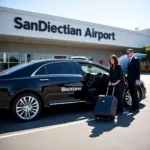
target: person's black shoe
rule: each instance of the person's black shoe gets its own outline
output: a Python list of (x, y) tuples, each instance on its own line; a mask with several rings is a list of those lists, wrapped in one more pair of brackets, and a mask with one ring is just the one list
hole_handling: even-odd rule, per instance
[(131, 114), (131, 112), (134, 113), (139, 113), (139, 109), (137, 108), (138, 109), (133, 108), (135, 109), (131, 108), (129, 111)]
[(136, 110), (133, 110), (134, 113), (139, 113), (139, 109), (134, 109)]
[(124, 112), (117, 112), (117, 116), (118, 114), (119, 116), (124, 114), (122, 113)]
[(133, 111), (135, 110), (131, 108), (130, 110), (129, 108), (129, 113), (135, 112)]
[(129, 111), (132, 110), (134, 110), (130, 107), (129, 107), (125, 109)]

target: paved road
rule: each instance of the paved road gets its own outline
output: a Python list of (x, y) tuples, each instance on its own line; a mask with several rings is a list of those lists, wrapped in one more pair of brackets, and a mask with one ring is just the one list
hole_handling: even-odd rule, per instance
[(69, 105), (65, 107), (55, 107), (50, 110), (46, 110), (38, 120), (31, 122), (25, 123), (21, 122), (17, 122), (11, 119), (8, 112), (4, 111), (0, 111), (0, 150), (28, 150), (43, 150), (41, 149), (48, 150), (50, 149), (55, 150), (92, 150), (113, 150), (111, 149), (120, 150), (150, 150), (150, 115), (150, 75), (143, 75), (142, 78), (145, 82), (147, 89), (147, 98), (140, 104), (141, 110), (139, 114), (126, 114), (117, 118), (114, 122), (107, 122), (101, 121), (97, 122), (93, 119), (92, 108), (89, 108), (84, 105)]

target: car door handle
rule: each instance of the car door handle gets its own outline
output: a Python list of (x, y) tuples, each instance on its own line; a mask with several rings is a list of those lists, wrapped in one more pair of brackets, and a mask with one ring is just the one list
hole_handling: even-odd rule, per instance
[(50, 79), (40, 79), (40, 81), (48, 81)]

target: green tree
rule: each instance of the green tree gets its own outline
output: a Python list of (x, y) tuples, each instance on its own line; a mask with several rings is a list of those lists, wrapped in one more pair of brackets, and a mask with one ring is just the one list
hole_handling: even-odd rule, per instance
[(142, 61), (145, 65), (145, 69), (147, 73), (148, 72), (150, 65), (150, 49), (148, 50), (146, 50), (146, 47), (144, 47), (141, 52), (147, 55), (142, 59)]
[(13, 56), (12, 55), (9, 59), (9, 62), (19, 62), (19, 60)]

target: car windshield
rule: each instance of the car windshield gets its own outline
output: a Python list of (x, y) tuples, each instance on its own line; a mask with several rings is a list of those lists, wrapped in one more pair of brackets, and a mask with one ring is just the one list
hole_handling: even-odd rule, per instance
[(26, 67), (34, 63), (35, 62), (28, 62), (30, 63), (25, 63), (17, 65), (8, 69), (4, 70), (1, 72), (0, 71), (0, 75), (5, 75), (10, 74), (16, 71)]

